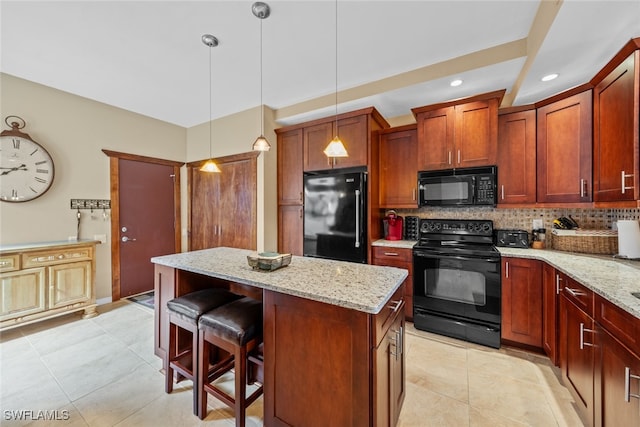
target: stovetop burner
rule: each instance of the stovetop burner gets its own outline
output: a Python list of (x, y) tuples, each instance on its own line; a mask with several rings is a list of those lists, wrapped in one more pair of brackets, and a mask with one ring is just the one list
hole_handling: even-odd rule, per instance
[(414, 246), (414, 250), (422, 250), (427, 251), (466, 254), (499, 254), (493, 243), (493, 223), (489, 220), (464, 220), (442, 219), (424, 219), (420, 221), (419, 238), (418, 243)]

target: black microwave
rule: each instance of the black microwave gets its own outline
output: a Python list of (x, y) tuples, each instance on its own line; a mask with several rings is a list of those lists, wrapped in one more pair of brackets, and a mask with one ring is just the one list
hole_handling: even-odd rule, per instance
[(462, 168), (433, 171), (418, 171), (419, 207), (438, 206), (495, 206), (497, 202), (497, 166), (488, 166), (486, 167)]

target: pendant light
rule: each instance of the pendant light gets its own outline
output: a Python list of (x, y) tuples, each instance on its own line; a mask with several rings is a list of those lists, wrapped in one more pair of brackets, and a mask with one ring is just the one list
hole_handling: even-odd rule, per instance
[(219, 42), (215, 36), (208, 34), (204, 34), (202, 37), (202, 42), (209, 47), (209, 159), (200, 169), (201, 172), (217, 173), (221, 172), (212, 157), (212, 86), (212, 54), (212, 48), (218, 46)]
[(270, 8), (268, 4), (261, 2), (257, 2), (252, 5), (252, 11), (255, 16), (260, 19), (260, 103), (261, 109), (260, 113), (261, 135), (254, 141), (252, 148), (255, 151), (269, 151), (271, 147), (264, 135), (264, 115), (263, 92), (263, 48), (262, 50), (263, 42), (262, 21), (270, 16)]
[(330, 158), (341, 157), (348, 157), (348, 154), (344, 145), (338, 136), (338, 4), (337, 0), (335, 2), (335, 85), (336, 83), (335, 92), (335, 135), (324, 151), (325, 155)]

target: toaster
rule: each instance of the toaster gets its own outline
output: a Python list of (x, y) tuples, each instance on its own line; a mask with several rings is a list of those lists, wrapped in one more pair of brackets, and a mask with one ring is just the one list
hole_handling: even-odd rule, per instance
[(496, 230), (496, 246), (502, 247), (525, 248), (529, 248), (529, 233), (524, 230)]

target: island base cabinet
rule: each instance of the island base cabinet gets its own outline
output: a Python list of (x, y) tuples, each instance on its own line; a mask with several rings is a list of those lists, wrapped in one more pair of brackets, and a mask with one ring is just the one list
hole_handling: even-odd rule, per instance
[(595, 426), (600, 427), (640, 426), (640, 358), (630, 351), (599, 326), (598, 331), (600, 346), (600, 359), (596, 366), (597, 371), (595, 377), (595, 400), (597, 404), (595, 408)]
[(270, 426), (370, 426), (370, 381), (369, 371), (370, 361), (369, 314), (318, 302), (264, 290), (264, 357), (265, 365), (264, 424)]

